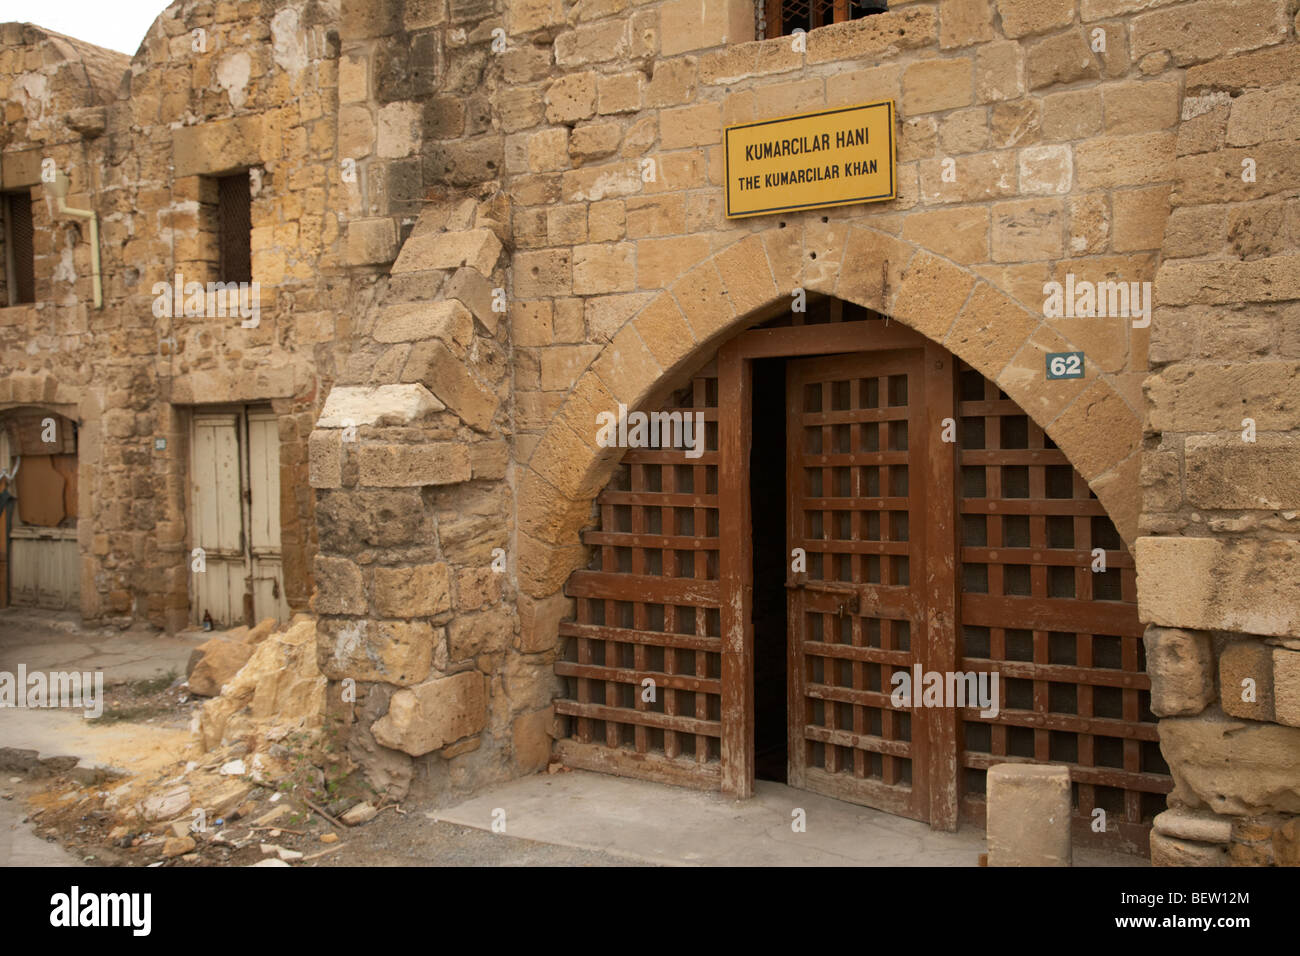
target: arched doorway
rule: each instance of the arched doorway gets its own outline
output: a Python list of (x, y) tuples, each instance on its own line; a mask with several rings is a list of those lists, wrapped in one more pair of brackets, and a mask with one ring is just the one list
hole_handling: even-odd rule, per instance
[(80, 606), (80, 565), (77, 535), (78, 505), (78, 427), (75, 421), (48, 409), (25, 407), (6, 411), (0, 419), (0, 607), (15, 605), (60, 610)]
[[(704, 448), (632, 447), (600, 497), (598, 526), (584, 534), (593, 562), (570, 577), (566, 592), (576, 600), (576, 620), (561, 625), (564, 735), (558, 751), (570, 765), (749, 795), (756, 775), (954, 829), (960, 819), (983, 823), (986, 768), (1009, 760), (1068, 764), (1074, 781), (1077, 837), (1136, 850), (1171, 786), (1149, 708), (1132, 558), (1084, 480), (1040, 427), (992, 383), (921, 334), (858, 306), (822, 299), (732, 339), (657, 411), (703, 421)], [(1103, 809), (1105, 833), (1094, 830)]]

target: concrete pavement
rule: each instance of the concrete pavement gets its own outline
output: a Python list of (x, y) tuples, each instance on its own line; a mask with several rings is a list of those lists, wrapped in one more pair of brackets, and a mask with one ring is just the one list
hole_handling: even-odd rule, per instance
[[(692, 866), (975, 866), (985, 849), (984, 832), (971, 826), (954, 833), (933, 831), (925, 824), (761, 780), (751, 801), (735, 801), (716, 794), (579, 771), (523, 777), (446, 809), (428, 812), (429, 818), (491, 831), (495, 811), (503, 810), (508, 836), (606, 853), (646, 863)], [(1143, 859), (1076, 848), (1073, 859), (1076, 866), (1146, 866)], [(807, 832), (794, 832), (792, 825), (796, 809), (804, 810)]]

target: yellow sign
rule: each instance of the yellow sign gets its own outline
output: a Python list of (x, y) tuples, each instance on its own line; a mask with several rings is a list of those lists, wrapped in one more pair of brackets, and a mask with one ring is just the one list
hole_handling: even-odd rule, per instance
[(724, 132), (726, 167), (726, 216), (735, 218), (787, 211), (887, 200), (896, 196), (894, 121), (893, 100), (729, 127)]

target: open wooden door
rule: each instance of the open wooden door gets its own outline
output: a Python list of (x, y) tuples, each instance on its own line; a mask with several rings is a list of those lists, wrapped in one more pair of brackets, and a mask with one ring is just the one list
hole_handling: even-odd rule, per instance
[[(932, 756), (949, 753), (952, 713), (894, 705), (892, 675), (948, 668), (952, 655), (952, 560), (936, 553), (952, 530), (951, 446), (936, 442), (943, 424), (934, 411), (950, 411), (950, 370), (941, 357), (936, 372), (923, 347), (805, 359), (787, 364), (788, 536), (792, 570), (789, 579), (789, 784), (943, 826), (955, 824), (955, 787), (949, 766), (932, 767)], [(948, 482), (935, 486), (934, 478), (947, 467)], [(943, 799), (931, 800), (936, 786)]]

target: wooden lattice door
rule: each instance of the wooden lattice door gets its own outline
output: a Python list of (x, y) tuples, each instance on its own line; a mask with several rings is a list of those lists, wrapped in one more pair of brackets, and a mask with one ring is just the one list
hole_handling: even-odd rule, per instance
[(582, 536), (593, 552), (590, 568), (573, 573), (566, 590), (576, 601), (576, 620), (562, 624), (563, 652), (555, 671), (566, 680), (568, 694), (556, 703), (557, 714), (568, 719), (570, 733), (558, 750), (569, 766), (647, 777), (668, 783), (715, 789), (720, 785), (721, 659), (719, 576), (717, 378), (715, 363), (708, 364), (658, 409), (661, 413), (692, 416), (703, 424), (703, 447), (695, 458), (686, 456), (681, 447), (628, 449), (617, 476), (598, 498), (599, 525)]
[[(951, 621), (951, 562), (931, 561), (935, 543), (926, 538), (934, 507), (944, 508), (950, 493), (933, 487), (933, 479), (951, 475), (952, 453), (928, 439), (941, 425), (930, 420), (927, 392), (943, 397), (946, 362), (940, 357), (927, 386), (927, 353), (932, 347), (797, 360), (787, 365), (788, 520), (792, 570), (789, 582), (789, 729), (788, 776), (789, 784), (922, 820), (931, 820), (933, 757), (951, 722), (938, 712), (895, 706), (893, 675), (899, 671), (912, 680), (914, 664), (930, 671), (952, 657), (950, 628), (931, 626)], [(936, 814), (951, 824), (953, 797), (950, 785)], [(935, 589), (934, 568), (947, 568), (948, 580)], [(939, 520), (940, 533), (952, 526)]]
[[(1007, 761), (1068, 764), (1075, 792), (1075, 839), (1141, 850), (1150, 818), (1162, 809), (1173, 784), (1159, 750), (1156, 720), (1149, 707), (1150, 680), (1145, 673), (1142, 625), (1136, 610), (1136, 566), (1105, 510), (1065, 455), (1023, 410), (975, 370), (959, 362), (957, 418), (960, 422), (958, 494), (960, 529), (959, 669), (998, 672), (1001, 678), (1001, 708), (995, 717), (967, 707), (960, 714), (961, 815), (977, 823), (984, 820), (986, 769)], [(1105, 829), (1099, 831), (1097, 809), (1104, 810)]]
[[(1020, 760), (1067, 765), (1075, 786), (1075, 837), (1137, 850), (1172, 784), (1160, 756), (1136, 607), (1133, 560), (1085, 481), (1037, 424), (993, 384), (935, 343), (884, 317), (832, 301), (738, 335), (661, 407), (661, 412), (699, 414), (707, 424), (706, 445), (698, 458), (676, 449), (632, 448), (598, 502), (596, 527), (583, 533), (593, 561), (567, 582), (577, 618), (562, 625), (561, 759), (573, 766), (749, 795), (755, 779), (753, 590), (757, 585), (749, 482), (775, 480), (787, 505), (784, 542), (778, 528), (762, 548), (804, 549), (807, 564), (785, 581), (787, 702), (777, 724), (787, 728), (787, 783), (954, 829), (960, 818), (983, 823), (983, 773), (993, 764)], [(756, 420), (753, 364), (762, 361), (784, 362), (786, 468), (754, 477), (750, 468), (753, 437), (777, 423)], [(923, 689), (913, 685), (910, 706), (894, 706), (892, 676), (919, 668), (922, 675), (1000, 675), (997, 714), (966, 704), (918, 705)], [(1107, 811), (1107, 832), (1092, 833), (1097, 808)], [(1106, 571), (1093, 571), (1097, 548), (1105, 556)]]

